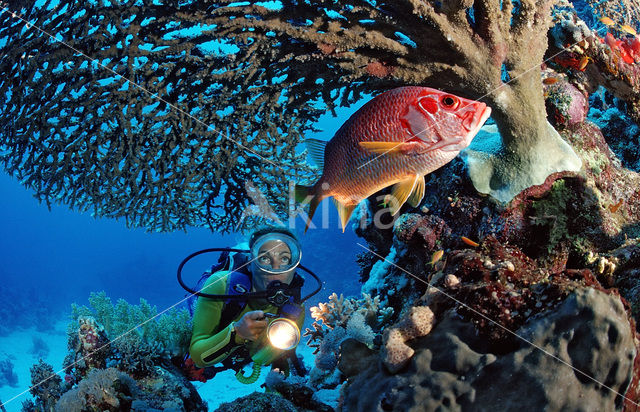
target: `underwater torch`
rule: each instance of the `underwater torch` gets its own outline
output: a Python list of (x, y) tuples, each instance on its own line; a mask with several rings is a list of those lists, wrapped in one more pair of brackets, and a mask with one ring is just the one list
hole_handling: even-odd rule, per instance
[(301, 337), (300, 329), (294, 321), (288, 318), (269, 313), (265, 313), (265, 317), (272, 318), (267, 327), (266, 334), (266, 341), (262, 348), (252, 355), (253, 366), (251, 375), (245, 377), (242, 370), (237, 372), (236, 377), (241, 383), (248, 384), (254, 383), (260, 376), (261, 367), (272, 362), (282, 355), (284, 351), (292, 350), (299, 344)]

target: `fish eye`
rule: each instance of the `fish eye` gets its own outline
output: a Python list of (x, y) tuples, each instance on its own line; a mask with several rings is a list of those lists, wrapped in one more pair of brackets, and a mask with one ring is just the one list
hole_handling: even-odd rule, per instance
[(450, 95), (446, 95), (441, 98), (440, 103), (447, 109), (453, 110), (457, 108), (460, 102), (458, 98), (454, 96)]

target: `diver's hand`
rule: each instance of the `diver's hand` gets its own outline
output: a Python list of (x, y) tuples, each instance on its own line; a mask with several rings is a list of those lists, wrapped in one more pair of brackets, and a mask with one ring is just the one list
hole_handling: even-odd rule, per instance
[(248, 312), (235, 324), (236, 335), (243, 339), (252, 341), (257, 340), (260, 335), (265, 331), (268, 323), (263, 311), (259, 310)]

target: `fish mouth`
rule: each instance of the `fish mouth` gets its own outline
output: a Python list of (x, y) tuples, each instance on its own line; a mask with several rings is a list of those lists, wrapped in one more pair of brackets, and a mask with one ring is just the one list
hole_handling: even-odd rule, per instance
[(472, 111), (467, 114), (463, 120), (463, 125), (468, 131), (468, 136), (473, 137), (478, 133), (480, 129), (488, 119), (491, 114), (491, 108), (484, 103), (478, 102), (475, 106), (477, 107), (481, 105), (485, 107), (481, 110)]

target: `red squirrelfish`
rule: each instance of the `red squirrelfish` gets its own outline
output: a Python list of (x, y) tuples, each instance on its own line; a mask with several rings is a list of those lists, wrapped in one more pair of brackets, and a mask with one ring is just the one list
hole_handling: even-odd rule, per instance
[(417, 208), (423, 197), (425, 189), (424, 176), (446, 164), (458, 155), (461, 150), (467, 147), (490, 115), (491, 109), (481, 102), (466, 99), (441, 91), (425, 87), (409, 86), (390, 90), (374, 98), (351, 116), (328, 142), (314, 139), (306, 140), (310, 155), (316, 164), (323, 168), (322, 176), (312, 187), (296, 186), (296, 201), (310, 203), (308, 226), (318, 205), (324, 198), (333, 197), (339, 213), (343, 231), (350, 216), (359, 202), (382, 189), (393, 185), (391, 195), (385, 200), (394, 216), (405, 202)]

